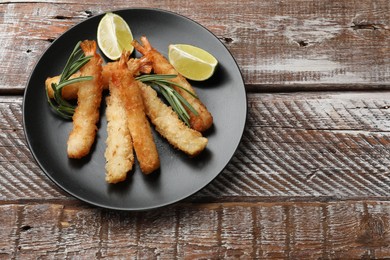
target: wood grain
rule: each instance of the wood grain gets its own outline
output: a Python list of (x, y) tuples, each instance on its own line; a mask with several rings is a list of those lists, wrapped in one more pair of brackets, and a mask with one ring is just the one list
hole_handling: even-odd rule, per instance
[[(390, 92), (383, 91), (379, 92), (329, 92), (266, 94), (249, 94), (247, 126), (240, 145), (235, 155), (224, 171), (209, 185), (191, 199), (212, 201), (217, 200), (238, 201), (256, 199), (268, 200), (277, 198), (283, 200), (318, 200), (372, 198), (389, 199), (390, 179), (390, 103), (388, 99)], [(17, 97), (0, 98), (1, 126), (2, 130), (0, 138), (0, 173), (0, 200), (7, 201), (26, 199), (63, 199), (67, 197), (48, 180), (33, 160), (26, 145), (21, 124), (21, 98)]]
[(9, 199), (18, 199), (39, 197), (44, 198), (56, 198), (61, 197), (63, 193), (58, 190), (53, 183), (49, 182), (47, 178), (43, 173), (33, 158), (25, 140), (22, 122), (22, 97), (2, 96), (0, 103), (0, 200)]
[(79, 1), (56, 1), (55, 4), (44, 1), (23, 2), (9, 1), (0, 5), (0, 44), (5, 47), (0, 50), (0, 68), (4, 75), (0, 77), (0, 90), (16, 93), (21, 93), (36, 62), (53, 41), (69, 28), (91, 16), (118, 9), (137, 7), (160, 8), (186, 16), (201, 24), (214, 33), (232, 53), (242, 71), (248, 90), (255, 91), (278, 91), (284, 89), (304, 90), (311, 89), (369, 89), (388, 88), (390, 77), (388, 62), (390, 58), (390, 8), (388, 0), (370, 1), (361, 1), (357, 4), (355, 0), (348, 0), (341, 2), (328, 0), (319, 2), (314, 0), (294, 1), (261, 1), (245, 0), (233, 5), (228, 1), (219, 1), (210, 6), (210, 1), (144, 1), (117, 1), (113, 4), (94, 0), (90, 0), (84, 3)]
[[(95, 0), (80, 1), (76, 0), (13, 0), (0, 2), (0, 161), (0, 259), (124, 259), (390, 259), (390, 65), (390, 2), (386, 0), (342, 1), (323, 0), (261, 1), (247, 0), (232, 2), (227, 0), (151, 1), (118, 0), (113, 3)], [(158, 210), (143, 212), (121, 212), (102, 209), (90, 206), (65, 194), (46, 177), (31, 155), (23, 131), (22, 96), (30, 74), (42, 54), (60, 35), (73, 26), (95, 15), (114, 10), (134, 7), (160, 8), (183, 15), (201, 24), (215, 34), (234, 56), (242, 72), (248, 94), (248, 111), (247, 126), (237, 152), (222, 173), (204, 189), (184, 201)]]
[(0, 205), (0, 215), (7, 225), (0, 227), (1, 244), (0, 258), (109, 258), (132, 257), (136, 258), (187, 259), (240, 259), (364, 259), (385, 258), (390, 255), (390, 227), (389, 223), (390, 207), (389, 202), (359, 201), (348, 202), (280, 203), (226, 203), (182, 204), (154, 211), (130, 213), (100, 210), (77, 204), (69, 205), (57, 204), (18, 204)]

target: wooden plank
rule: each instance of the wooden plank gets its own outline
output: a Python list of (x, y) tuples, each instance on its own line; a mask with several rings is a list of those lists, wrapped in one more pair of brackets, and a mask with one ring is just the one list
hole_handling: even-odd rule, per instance
[(176, 209), (179, 221), (176, 221), (177, 225), (177, 256), (181, 259), (203, 259), (220, 252), (218, 252), (221, 244), (221, 229), (220, 225), (221, 217), (221, 210), (218, 205), (207, 205), (207, 207), (201, 205), (199, 206), (196, 205), (189, 207), (185, 210)]
[[(101, 239), (104, 227), (103, 226), (101, 210), (84, 206), (80, 208), (66, 207), (63, 206), (55, 211), (58, 215), (58, 218), (54, 218), (55, 224), (54, 224), (58, 229), (59, 235), (55, 237), (56, 250), (51, 253), (56, 259), (77, 258), (82, 255), (85, 258), (92, 259), (101, 256)], [(46, 252), (37, 250), (37, 254), (43, 254)], [(82, 245), (82, 250), (80, 250), (80, 245)], [(34, 250), (38, 247), (34, 246)]]
[(27, 205), (19, 208), (19, 213), (17, 221), (19, 225), (16, 226), (19, 230), (18, 244), (16, 254), (16, 258), (31, 258), (31, 251), (41, 256), (41, 257), (52, 254), (57, 250), (57, 243), (60, 232), (60, 228), (58, 224), (58, 219), (61, 217), (62, 205), (53, 205), (43, 204), (41, 205)]
[(8, 259), (15, 255), (17, 250), (18, 244), (17, 240), (20, 234), (20, 230), (18, 227), (18, 206), (14, 205), (5, 205), (1, 206), (0, 213), (0, 218), (2, 221), (2, 225), (0, 225), (0, 259)]
[(48, 204), (18, 204), (0, 205), (0, 214), (14, 228), (2, 229), (2, 246), (1, 257), (30, 259), (43, 258), (122, 258), (188, 258), (235, 259), (240, 257), (247, 259), (337, 259), (390, 258), (390, 252), (390, 216), (390, 202), (364, 201), (341, 201), (339, 202), (327, 202), (300, 203), (294, 202), (272, 203), (250, 202), (251, 203), (181, 204), (153, 211), (132, 213), (102, 210), (95, 208), (86, 207), (80, 204), (66, 205), (60, 203)]
[(255, 247), (257, 257), (262, 257), (270, 259), (279, 259), (286, 258), (288, 253), (286, 249), (289, 244), (287, 241), (290, 241), (288, 230), (289, 230), (288, 225), (287, 219), (286, 208), (283, 204), (275, 204), (273, 208), (263, 207), (257, 207), (253, 209), (254, 213), (254, 224), (256, 232), (261, 235), (255, 236)]
[(59, 190), (43, 173), (33, 158), (27, 144), (23, 130), (22, 119), (22, 101), (21, 97), (11, 97), (0, 97), (0, 184), (0, 200), (9, 199), (38, 198), (44, 198), (51, 199), (63, 197), (64, 193)]
[(137, 246), (138, 253), (137, 256), (141, 259), (151, 259), (157, 256), (163, 258), (174, 258), (177, 254), (177, 249), (174, 245), (178, 242), (176, 238), (177, 234), (177, 215), (175, 210), (164, 210), (160, 211), (156, 210), (143, 213), (137, 215), (138, 220), (137, 224), (138, 236), (139, 240)]
[(101, 256), (109, 258), (129, 258), (129, 256), (136, 256), (138, 252), (137, 246), (139, 239), (139, 231), (137, 227), (138, 220), (137, 217), (137, 213), (122, 214), (118, 214), (118, 212), (113, 211), (109, 211), (103, 214), (102, 221), (102, 236), (106, 239), (101, 242), (102, 247), (101, 252)]
[[(274, 94), (249, 94), (247, 126), (237, 152), (223, 172), (209, 185), (189, 200), (223, 201), (261, 200), (316, 200), (370, 198), (388, 199), (390, 187), (390, 114), (389, 91), (380, 92), (353, 92), (339, 93), (325, 92)], [(1, 97), (0, 105), (0, 201), (31, 200), (52, 200), (69, 198), (51, 183), (33, 160), (25, 142), (21, 122), (21, 97)]]
[(387, 62), (390, 58), (390, 8), (388, 0), (370, 1), (360, 1), (358, 5), (355, 0), (346, 0), (341, 3), (329, 0), (319, 2), (314, 0), (276, 1), (261, 1), (245, 0), (233, 5), (228, 1), (209, 2), (204, 0), (177, 2), (166, 1), (145, 2), (122, 0), (116, 1), (114, 5), (95, 0), (82, 1), (58, 1), (54, 4), (36, 0), (32, 3), (16, 1), (9, 1), (0, 5), (0, 44), (5, 47), (0, 50), (0, 68), (3, 73), (0, 77), (0, 92), (21, 93), (35, 64), (51, 42), (72, 26), (94, 15), (121, 8), (142, 7), (160, 8), (175, 12), (188, 17), (203, 25), (215, 34), (226, 46), (231, 51), (243, 73), (248, 89), (252, 91), (272, 91), (284, 89), (366, 89), (388, 88), (390, 80), (390, 70)]
[[(319, 197), (324, 196), (331, 196), (335, 198), (346, 198), (352, 196), (387, 196), (390, 183), (389, 179), (390, 167), (389, 154), (390, 150), (388, 92), (372, 93), (355, 93), (321, 94), (315, 93), (309, 94), (253, 95), (249, 96), (249, 111), (246, 130), (241, 145), (232, 161), (225, 171), (209, 186), (208, 191), (213, 192), (215, 196), (229, 194), (246, 194), (246, 196), (273, 196), (277, 195), (289, 197), (312, 196)], [(241, 176), (240, 172), (246, 173)]]
[(255, 221), (252, 214), (252, 208), (250, 207), (237, 205), (233, 207), (223, 207), (221, 210), (221, 248), (222, 246), (221, 253), (223, 258), (237, 259), (241, 258), (250, 259), (256, 259), (256, 252), (253, 244), (257, 235), (254, 230), (253, 222)]

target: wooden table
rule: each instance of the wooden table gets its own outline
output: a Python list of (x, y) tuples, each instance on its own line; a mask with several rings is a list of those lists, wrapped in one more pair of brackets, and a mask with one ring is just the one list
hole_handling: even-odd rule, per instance
[[(87, 0), (24, 1), (13, 0), (0, 2), (0, 259), (120, 258), (161, 259), (181, 258), (225, 258), (308, 259), (383, 258), (390, 257), (390, 22), (390, 5), (388, 0), (338, 1), (325, 0), (257, 1), (244, 0), (236, 2), (200, 0), (192, 1), (139, 1), (127, 0), (109, 1)], [(94, 15), (117, 9), (132, 7), (154, 7), (176, 12), (197, 21), (213, 32), (233, 54), (243, 74), (248, 95), (248, 120), (242, 141), (234, 157), (217, 179), (200, 192), (180, 203), (158, 210), (142, 212), (117, 212), (90, 206), (64, 193), (47, 178), (34, 160), (26, 144), (22, 121), (23, 93), (32, 69), (42, 54), (56, 38), (72, 26)]]

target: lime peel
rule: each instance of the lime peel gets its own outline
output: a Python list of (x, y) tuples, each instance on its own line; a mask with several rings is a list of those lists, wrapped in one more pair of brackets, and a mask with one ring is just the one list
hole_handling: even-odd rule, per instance
[(212, 76), (218, 63), (217, 59), (207, 51), (195, 46), (187, 44), (169, 44), (168, 57), (170, 62), (177, 71), (185, 77), (191, 80), (200, 81), (206, 80)]
[(98, 26), (97, 33), (97, 39), (98, 45), (100, 49), (109, 59), (114, 60), (118, 59), (121, 55), (124, 50), (132, 52), (134, 48), (131, 44), (133, 38), (132, 33), (129, 26), (124, 19), (120, 16), (116, 14), (112, 13), (106, 13), (100, 21)]

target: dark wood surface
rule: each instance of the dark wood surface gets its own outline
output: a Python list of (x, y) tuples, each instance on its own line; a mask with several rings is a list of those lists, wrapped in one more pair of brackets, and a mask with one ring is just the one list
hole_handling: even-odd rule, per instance
[[(0, 259), (72, 258), (209, 259), (235, 258), (252, 259), (368, 259), (390, 258), (390, 1), (342, 1), (240, 1), (238, 5), (225, 1), (116, 1), (112, 3), (94, 0), (78, 1), (0, 1)], [(54, 40), (72, 26), (94, 15), (117, 9), (132, 7), (151, 7), (172, 11), (193, 19), (212, 31), (227, 47), (235, 58), (242, 72), (248, 94), (248, 120), (242, 141), (235, 155), (222, 173), (204, 189), (182, 202), (162, 209), (144, 212), (118, 212), (93, 207), (77, 200), (63, 192), (46, 177), (34, 160), (27, 146), (23, 130), (22, 106), (24, 89), (35, 64)]]

